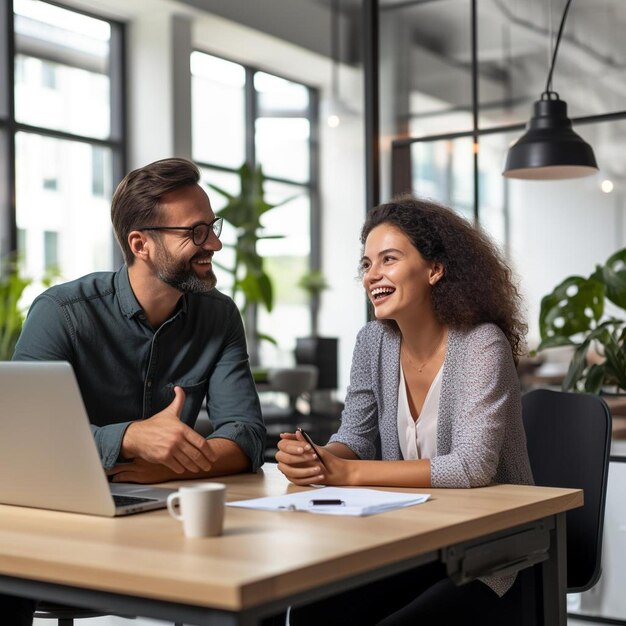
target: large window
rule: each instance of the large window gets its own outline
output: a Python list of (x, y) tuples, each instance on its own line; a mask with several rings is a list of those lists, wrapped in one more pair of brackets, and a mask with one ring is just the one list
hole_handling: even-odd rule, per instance
[[(280, 238), (260, 240), (258, 248), (274, 286), (275, 302), (273, 312), (259, 311), (258, 331), (271, 336), (278, 342), (277, 348), (266, 342), (261, 343), (261, 362), (267, 365), (287, 364), (291, 360), (296, 337), (310, 334), (308, 295), (296, 285), (304, 274), (318, 265), (316, 166), (314, 157), (316, 92), (308, 86), (200, 52), (191, 55), (193, 159), (202, 167), (204, 181), (218, 186), (234, 194), (240, 191), (238, 169), (245, 162), (251, 167), (262, 166), (266, 181), (264, 186), (265, 198), (269, 203), (281, 205), (265, 213), (262, 222), (264, 234), (281, 236)], [(234, 252), (231, 247), (236, 234), (226, 223), (222, 237), (225, 246), (216, 259), (223, 266), (232, 267)], [(231, 275), (218, 269), (219, 288), (229, 292), (233, 279)], [(215, 212), (224, 206), (224, 197), (208, 189)]]
[(92, 271), (111, 269), (117, 259), (108, 215), (113, 186), (124, 170), (123, 157), (122, 25), (39, 0), (14, 0), (3, 5), (2, 37), (7, 43), (2, 57), (6, 99), (0, 109), (0, 131), (7, 139), (0, 145), (2, 161), (8, 163), (0, 172), (0, 189), (8, 190), (0, 199), (3, 204), (1, 255), (16, 251), (26, 274), (36, 280), (51, 272), (65, 281)]

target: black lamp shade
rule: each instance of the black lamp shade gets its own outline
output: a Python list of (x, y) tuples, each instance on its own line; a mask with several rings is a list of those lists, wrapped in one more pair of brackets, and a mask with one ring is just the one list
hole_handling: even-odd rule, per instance
[(510, 178), (543, 180), (576, 178), (594, 174), (598, 168), (592, 148), (572, 128), (572, 124), (567, 115), (567, 103), (557, 97), (543, 99), (534, 102), (534, 114), (528, 124), (527, 131), (509, 150), (503, 175)]

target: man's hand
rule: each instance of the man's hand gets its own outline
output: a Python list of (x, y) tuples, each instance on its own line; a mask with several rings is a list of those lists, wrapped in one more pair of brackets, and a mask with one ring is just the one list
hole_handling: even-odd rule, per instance
[(150, 462), (138, 457), (129, 462), (117, 464), (106, 472), (113, 482), (153, 483), (184, 479), (194, 479), (218, 476), (248, 471), (250, 464), (249, 460), (238, 445), (232, 441), (219, 438), (212, 438), (206, 442), (216, 459), (209, 472), (185, 471), (181, 473), (176, 473), (166, 465)]
[(180, 474), (175, 474), (170, 468), (164, 465), (151, 463), (141, 458), (137, 457), (130, 462), (118, 464), (106, 472), (111, 478), (112, 482), (123, 482), (140, 483), (144, 484), (165, 482), (171, 480), (175, 480), (180, 478)]
[(164, 465), (177, 474), (181, 474), (186, 471), (195, 472), (208, 472), (216, 460), (216, 455), (203, 437), (181, 421), (180, 417), (185, 401), (185, 394), (182, 388), (174, 387), (175, 397), (171, 404), (162, 411), (145, 420), (133, 422), (126, 430), (121, 447), (122, 456), (130, 460), (139, 458), (154, 464)]

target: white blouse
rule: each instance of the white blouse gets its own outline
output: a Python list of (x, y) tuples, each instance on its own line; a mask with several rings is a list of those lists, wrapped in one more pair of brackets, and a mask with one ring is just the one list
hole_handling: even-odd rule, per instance
[(409, 405), (405, 379), (402, 367), (400, 367), (400, 383), (398, 391), (398, 412), (397, 417), (399, 441), (402, 455), (405, 460), (423, 459), (431, 459), (437, 455), (437, 424), (439, 408), (443, 367), (442, 365), (435, 377), (428, 391), (420, 414), (417, 420), (413, 419)]

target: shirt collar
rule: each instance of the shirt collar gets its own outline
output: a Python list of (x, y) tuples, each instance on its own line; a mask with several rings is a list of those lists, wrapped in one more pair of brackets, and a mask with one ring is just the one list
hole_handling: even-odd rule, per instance
[(182, 296), (179, 301), (177, 309), (183, 314), (187, 314), (188, 300), (188, 294), (183, 292)]
[(125, 264), (116, 274), (115, 279), (115, 283), (116, 291), (121, 310), (127, 318), (131, 318), (137, 314), (142, 312), (142, 309), (135, 296), (131, 287), (128, 272), (128, 268)]
[[(125, 264), (116, 274), (115, 279), (116, 290), (121, 310), (129, 319), (138, 314), (143, 313), (143, 309), (138, 302), (131, 287), (128, 272), (128, 268)], [(188, 294), (184, 293), (179, 300), (173, 316), (174, 318), (180, 312), (186, 315), (188, 304)]]

